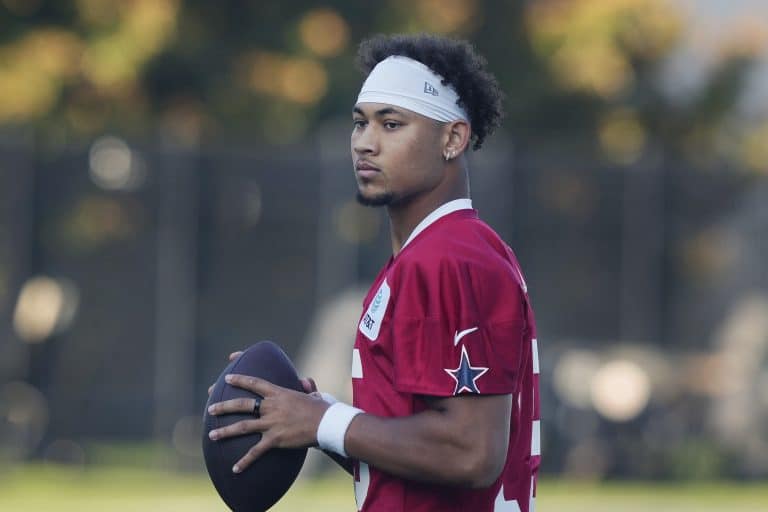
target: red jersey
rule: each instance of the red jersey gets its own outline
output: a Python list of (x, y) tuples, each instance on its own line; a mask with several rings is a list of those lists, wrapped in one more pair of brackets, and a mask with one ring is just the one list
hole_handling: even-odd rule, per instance
[(537, 473), (540, 461), (538, 380), (539, 374), (535, 323), (524, 280), (514, 254), (490, 227), (480, 220), (467, 199), (448, 202), (421, 223), (399, 253), (383, 267), (365, 299), (353, 353), (352, 369), (354, 405), (368, 413), (384, 417), (410, 416), (428, 408), (422, 396), (448, 397), (461, 394), (513, 394), (510, 435), (505, 468), (496, 482), (486, 489), (473, 489), (422, 483), (397, 477), (361, 462), (355, 463), (355, 493), (358, 509), (363, 512), (461, 512), (533, 512)]

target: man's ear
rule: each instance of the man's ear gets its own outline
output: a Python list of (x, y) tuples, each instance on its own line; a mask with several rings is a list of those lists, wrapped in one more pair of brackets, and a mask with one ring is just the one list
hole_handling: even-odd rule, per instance
[(469, 123), (463, 120), (456, 120), (445, 125), (444, 138), (443, 156), (446, 161), (461, 155), (465, 151), (469, 144), (471, 136), (471, 129)]

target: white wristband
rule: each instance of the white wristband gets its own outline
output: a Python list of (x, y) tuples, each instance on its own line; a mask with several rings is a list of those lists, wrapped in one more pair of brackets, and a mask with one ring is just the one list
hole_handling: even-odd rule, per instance
[(317, 434), (317, 441), (321, 449), (331, 451), (346, 457), (348, 457), (344, 449), (344, 441), (346, 432), (353, 418), (364, 411), (341, 402), (336, 402), (329, 407), (324, 414), (318, 427)]

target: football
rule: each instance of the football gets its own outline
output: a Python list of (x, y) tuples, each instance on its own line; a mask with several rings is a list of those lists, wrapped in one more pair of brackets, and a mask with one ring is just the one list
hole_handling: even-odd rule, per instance
[(215, 441), (210, 440), (208, 435), (211, 430), (232, 424), (241, 420), (254, 418), (249, 414), (230, 414), (217, 416), (209, 415), (206, 408), (211, 404), (235, 398), (256, 396), (249, 391), (228, 385), (224, 379), (227, 374), (234, 373), (258, 377), (282, 387), (303, 391), (301, 383), (294, 366), (283, 350), (272, 341), (260, 341), (247, 349), (224, 369), (217, 379), (207, 403), (204, 417), (203, 452), (207, 471), (217, 491), (225, 503), (235, 512), (265, 512), (282, 497), (294, 482), (305, 460), (307, 449), (272, 449), (255, 461), (240, 474), (232, 473), (232, 466), (255, 444), (261, 439), (261, 433), (256, 433)]

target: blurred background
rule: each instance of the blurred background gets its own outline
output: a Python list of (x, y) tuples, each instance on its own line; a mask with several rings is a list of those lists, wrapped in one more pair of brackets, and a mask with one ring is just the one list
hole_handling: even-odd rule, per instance
[[(425, 31), (467, 38), (483, 54), (507, 93), (505, 126), (471, 157), (473, 200), (481, 215), (513, 248), (522, 262), (537, 315), (542, 365), (543, 475), (556, 496), (563, 482), (765, 482), (768, 467), (768, 4), (759, 0), (422, 0), (291, 2), (172, 0), (0, 0), (0, 481), (9, 511), (38, 493), (25, 482), (61, 478), (71, 486), (92, 468), (138, 468), (192, 479), (196, 503), (219, 504), (205, 477), (200, 450), (201, 416), (208, 386), (226, 364), (226, 354), (261, 339), (274, 339), (325, 389), (348, 393), (349, 356), (363, 293), (391, 252), (385, 212), (358, 207), (349, 153), (350, 112), (363, 78), (353, 63), (358, 42), (376, 33)], [(311, 462), (307, 473), (323, 474), (323, 464)]]

